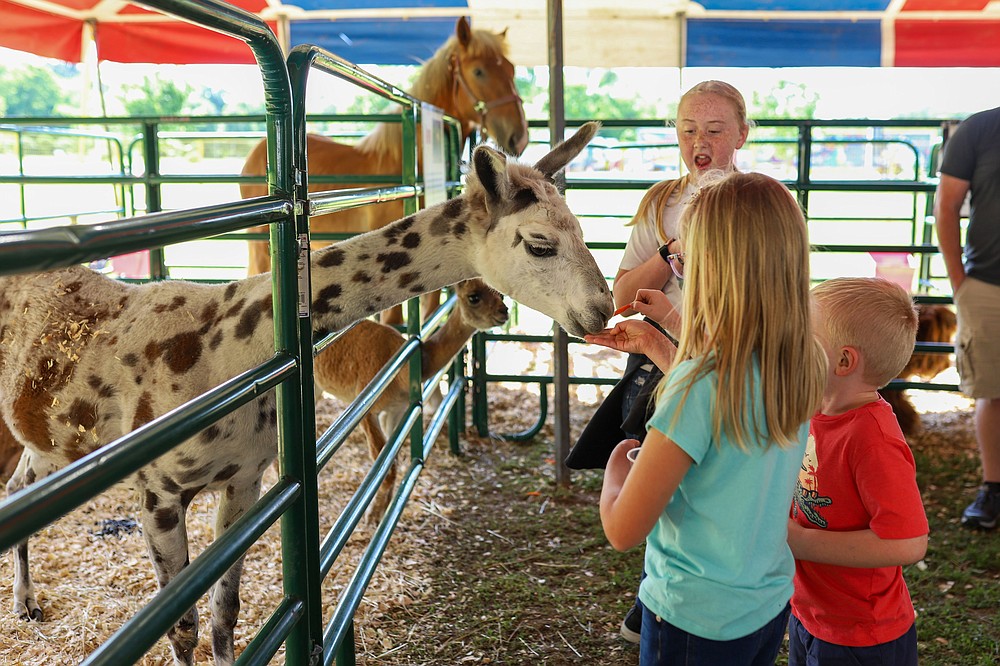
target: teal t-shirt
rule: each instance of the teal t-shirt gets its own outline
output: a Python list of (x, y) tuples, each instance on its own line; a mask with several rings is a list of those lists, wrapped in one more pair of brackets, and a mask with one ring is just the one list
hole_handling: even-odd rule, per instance
[[(667, 376), (668, 385), (648, 423), (680, 446), (694, 461), (647, 539), (645, 561), (646, 577), (640, 586), (640, 599), (653, 613), (686, 632), (712, 640), (735, 640), (761, 628), (781, 612), (792, 596), (795, 563), (786, 541), (789, 510), (808, 435), (808, 420), (799, 428), (797, 446), (789, 448), (752, 446), (745, 453), (725, 437), (718, 443), (713, 435), (712, 413), (718, 376), (714, 371), (696, 380), (675, 423), (673, 419), (687, 380), (682, 381), (695, 361), (686, 361)], [(753, 372), (746, 377), (760, 426), (766, 430), (760, 391), (760, 369), (755, 363)]]

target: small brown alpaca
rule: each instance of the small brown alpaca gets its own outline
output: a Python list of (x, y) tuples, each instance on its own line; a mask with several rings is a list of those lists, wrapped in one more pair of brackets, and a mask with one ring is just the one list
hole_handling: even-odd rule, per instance
[[(371, 320), (361, 320), (314, 359), (314, 375), (317, 386), (345, 403), (353, 401), (405, 342), (406, 338), (394, 328)], [(462, 281), (456, 285), (457, 306), (445, 323), (424, 342), (421, 351), (422, 381), (426, 381), (447, 365), (466, 344), (475, 332), (504, 324), (508, 318), (508, 309), (501, 294), (488, 286), (479, 278)], [(404, 366), (361, 422), (365, 433), (371, 458), (375, 460), (400, 422), (410, 403), (408, 370)], [(397, 477), (393, 463), (367, 513), (369, 523), (376, 524), (385, 513)]]
[[(918, 342), (952, 342), (957, 328), (956, 314), (948, 307), (943, 305), (918, 305), (918, 329), (916, 338)], [(933, 353), (914, 353), (909, 361), (899, 375), (900, 380), (916, 377), (928, 382), (952, 365), (949, 354)], [(922, 429), (920, 417), (909, 398), (905, 390), (893, 390), (883, 389), (879, 392), (893, 408), (902, 431), (908, 437), (916, 436)]]

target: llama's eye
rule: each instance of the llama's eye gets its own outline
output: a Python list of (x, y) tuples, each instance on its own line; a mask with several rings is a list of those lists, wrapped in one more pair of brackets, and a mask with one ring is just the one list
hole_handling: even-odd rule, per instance
[(541, 258), (551, 257), (556, 255), (556, 251), (554, 247), (545, 245), (534, 245), (526, 242), (526, 249), (533, 256)]
[(467, 299), (468, 303), (472, 305), (477, 305), (481, 302), (481, 298), (479, 294), (473, 293), (468, 296)]
[(475, 67), (473, 70), (473, 76), (478, 79), (485, 78), (485, 70), (480, 67)]

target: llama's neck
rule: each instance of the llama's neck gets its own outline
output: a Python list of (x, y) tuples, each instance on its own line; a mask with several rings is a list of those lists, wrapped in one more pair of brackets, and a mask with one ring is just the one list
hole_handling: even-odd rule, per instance
[(474, 263), (481, 225), (469, 224), (469, 208), (465, 199), (453, 199), (397, 221), (381, 229), (359, 235), (315, 252), (311, 261), (312, 302), (314, 329), (327, 332), (340, 329), (358, 320), (420, 295), (480, 275)]
[(463, 348), (475, 332), (476, 328), (466, 323), (460, 312), (457, 308), (441, 327), (432, 334), (424, 343), (422, 347), (422, 381), (425, 381), (438, 372)]

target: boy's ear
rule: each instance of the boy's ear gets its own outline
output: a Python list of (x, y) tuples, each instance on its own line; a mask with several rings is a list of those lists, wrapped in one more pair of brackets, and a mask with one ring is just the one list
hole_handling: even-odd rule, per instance
[(861, 358), (857, 349), (851, 346), (843, 346), (837, 352), (836, 362), (834, 368), (835, 373), (839, 376), (845, 376), (850, 374), (857, 370), (861, 362)]

